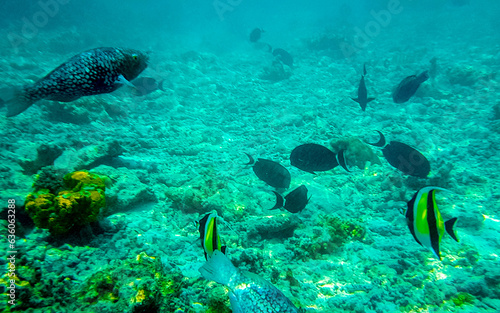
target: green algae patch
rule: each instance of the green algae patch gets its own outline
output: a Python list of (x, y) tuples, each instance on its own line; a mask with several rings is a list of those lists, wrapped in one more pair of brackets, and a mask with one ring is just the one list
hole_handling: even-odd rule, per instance
[(305, 261), (309, 259), (322, 259), (326, 255), (334, 253), (340, 249), (345, 244), (352, 241), (363, 241), (366, 234), (366, 228), (359, 222), (352, 220), (343, 220), (337, 217), (333, 217), (326, 215), (320, 215), (319, 220), (314, 228), (314, 233), (312, 236), (306, 235), (300, 235), (290, 238), (287, 242), (288, 247), (294, 251), (296, 257)]
[[(84, 226), (92, 222), (97, 221), (100, 209), (104, 207), (106, 203), (105, 198), (105, 178), (98, 175), (84, 171), (75, 171), (64, 176), (62, 184), (62, 190), (58, 191), (56, 196), (54, 189), (37, 189), (28, 195), (25, 202), (25, 210), (33, 220), (36, 226), (40, 228), (48, 229), (51, 234), (57, 236), (64, 235), (74, 228)], [(34, 186), (40, 186), (35, 180)]]
[(455, 306), (459, 307), (465, 305), (473, 305), (476, 299), (474, 296), (468, 293), (464, 292), (460, 292), (455, 296), (450, 299), (455, 305)]
[(141, 252), (135, 259), (130, 259), (119, 262), (114, 265), (97, 272), (88, 278), (84, 283), (82, 289), (74, 294), (82, 304), (82, 307), (90, 308), (98, 306), (111, 308), (116, 312), (158, 312), (160, 308), (165, 309), (169, 312), (175, 311), (180, 305), (177, 300), (184, 285), (183, 275), (177, 270), (165, 271), (159, 258), (152, 256), (148, 256), (145, 252)]

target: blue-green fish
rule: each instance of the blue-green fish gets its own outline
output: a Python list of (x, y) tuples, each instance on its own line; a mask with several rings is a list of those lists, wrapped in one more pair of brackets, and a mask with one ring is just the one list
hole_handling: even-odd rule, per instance
[(431, 250), (436, 257), (441, 260), (440, 251), (439, 249), (442, 237), (446, 231), (454, 240), (458, 242), (458, 239), (453, 229), (453, 228), (458, 218), (453, 218), (445, 222), (444, 221), (440, 213), (435, 200), (435, 192), (438, 190), (443, 191), (447, 191), (446, 189), (428, 186), (420, 189), (407, 204), (407, 208), (404, 213), (406, 217), (408, 226), (415, 240), (421, 245), (426, 247)]
[(38, 101), (43, 99), (56, 101), (71, 102), (83, 96), (95, 95), (112, 92), (137, 77), (147, 66), (148, 56), (137, 50), (107, 47), (103, 47), (86, 51), (74, 56), (41, 79), (34, 84), (25, 86), (15, 91), (13, 97), (6, 101), (7, 111), (7, 117), (18, 115)]
[(298, 309), (284, 294), (270, 283), (256, 274), (240, 270), (234, 266), (228, 258), (219, 250), (215, 250), (212, 256), (199, 270), (202, 275), (208, 280), (212, 280), (224, 285), (230, 290), (229, 295), (232, 311), (234, 313), (252, 312), (255, 313), (299, 313)]

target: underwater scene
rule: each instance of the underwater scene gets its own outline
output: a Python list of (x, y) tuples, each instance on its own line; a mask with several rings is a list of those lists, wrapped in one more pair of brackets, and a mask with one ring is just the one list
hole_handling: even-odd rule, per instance
[(475, 313), (500, 312), (500, 2), (488, 0), (333, 0), (327, 1), (199, 0), (143, 1), (3, 0), (0, 12), (0, 135), (0, 235), (0, 312), (190, 313), (333, 312), (383, 313), (452, 312)]

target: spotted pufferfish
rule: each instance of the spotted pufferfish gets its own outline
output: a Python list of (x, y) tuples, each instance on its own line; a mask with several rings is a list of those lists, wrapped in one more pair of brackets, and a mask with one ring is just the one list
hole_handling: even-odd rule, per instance
[(65, 102), (70, 102), (85, 96), (109, 93), (124, 85), (130, 85), (130, 81), (136, 78), (147, 66), (148, 56), (138, 50), (109, 47), (102, 47), (89, 50), (74, 56), (32, 85), (27, 85), (13, 91), (11, 97), (5, 103), (7, 110), (6, 116), (11, 117), (19, 114), (41, 99)]

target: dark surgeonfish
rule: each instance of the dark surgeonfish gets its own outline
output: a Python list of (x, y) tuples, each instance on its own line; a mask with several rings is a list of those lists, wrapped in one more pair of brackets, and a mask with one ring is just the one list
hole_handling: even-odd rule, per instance
[(136, 78), (147, 66), (148, 56), (137, 50), (107, 47), (102, 47), (83, 52), (71, 58), (34, 84), (25, 86), (15, 91), (13, 97), (6, 102), (8, 117), (18, 115), (41, 99), (65, 102), (71, 102), (83, 96), (95, 95), (112, 92), (125, 84), (130, 85), (130, 81)]
[(299, 309), (279, 290), (269, 282), (256, 274), (236, 268), (228, 258), (224, 254), (219, 251), (215, 251), (213, 255), (199, 270), (203, 277), (208, 280), (212, 280), (227, 287), (229, 291), (229, 296), (232, 312), (275, 313), (299, 313)]
[(418, 75), (412, 75), (407, 77), (400, 82), (393, 92), (392, 96), (395, 103), (402, 103), (406, 102), (414, 95), (421, 84), (426, 81), (429, 77), (428, 71), (425, 71)]
[(260, 28), (257, 28), (253, 29), (249, 36), (250, 42), (256, 42), (260, 39), (262, 34), (264, 31), (264, 30)]
[(199, 225), (200, 238), (202, 246), (204, 250), (204, 254), (206, 259), (212, 256), (213, 252), (216, 250), (218, 250), (225, 254), (226, 246), (222, 246), (220, 238), (217, 227), (217, 220), (219, 217), (216, 211), (214, 211), (205, 215), (198, 223)]
[(415, 149), (406, 144), (396, 141), (391, 141), (387, 146), (384, 135), (380, 131), (376, 131), (380, 134), (380, 140), (376, 143), (369, 143), (372, 145), (379, 147), (383, 147), (382, 150), (384, 156), (389, 163), (390, 164), (404, 173), (408, 175), (424, 178), (427, 177), (430, 172), (430, 163), (424, 155)]
[(248, 154), (246, 154), (249, 158), (249, 163), (246, 165), (252, 165), (253, 170), (257, 177), (271, 186), (277, 188), (289, 188), (291, 180), (291, 176), (289, 172), (285, 167), (278, 163), (274, 161), (269, 160), (260, 158), (255, 162), (252, 156)]
[(344, 154), (344, 150), (340, 150), (337, 155), (329, 149), (319, 144), (310, 143), (298, 146), (292, 150), (290, 157), (291, 165), (310, 173), (315, 174), (315, 171), (327, 171), (334, 168), (340, 164), (346, 171), (349, 171), (346, 165)]
[(364, 112), (366, 108), (368, 103), (374, 100), (376, 98), (371, 97), (367, 97), (367, 91), (364, 78), (366, 74), (366, 65), (364, 65), (363, 70), (363, 74), (360, 81), (358, 88), (358, 96), (357, 98), (353, 98), (351, 99), (359, 103), (362, 109)]
[(131, 82), (134, 87), (135, 87), (136, 95), (141, 96), (143, 96), (151, 93), (159, 89), (160, 90), (164, 91), (163, 86), (163, 80), (159, 82), (155, 79), (150, 77), (140, 77), (136, 79), (135, 79)]
[(284, 197), (278, 193), (273, 191), (276, 196), (276, 205), (271, 209), (276, 209), (284, 207), (288, 211), (292, 213), (296, 213), (300, 212), (304, 209), (308, 202), (310, 198), (307, 197), (307, 193), (308, 191), (305, 185), (302, 185), (292, 191)]
[(445, 222), (442, 217), (435, 201), (435, 195), (436, 191), (449, 191), (443, 188), (427, 186), (416, 192), (412, 198), (407, 204), (407, 208), (404, 213), (410, 231), (416, 241), (421, 245), (430, 249), (437, 258), (441, 261), (440, 251), (439, 247), (443, 236), (446, 231), (455, 241), (459, 241), (453, 229), (458, 218), (453, 218)]
[(292, 55), (283, 49), (279, 48), (277, 48), (273, 50), (272, 54), (280, 61), (284, 64), (289, 66), (290, 67), (294, 66), (293, 65), (293, 59)]

